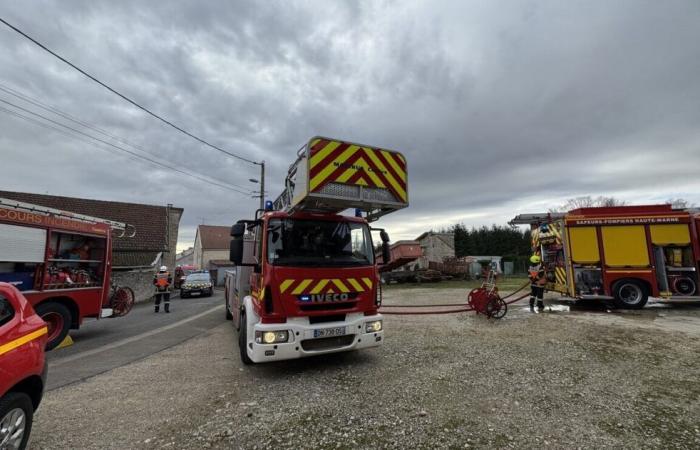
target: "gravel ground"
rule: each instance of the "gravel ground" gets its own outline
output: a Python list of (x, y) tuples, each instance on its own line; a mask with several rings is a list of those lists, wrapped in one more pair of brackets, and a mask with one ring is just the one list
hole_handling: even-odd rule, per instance
[[(441, 316), (390, 316), (385, 321), (386, 343), (378, 349), (249, 367), (241, 366), (235, 346), (235, 334), (228, 324), (212, 329), (208, 334), (148, 358), (77, 384), (48, 393), (38, 413), (31, 446), (38, 449), (119, 448), (349, 448), (464, 447), (517, 448), (527, 447), (584, 448), (700, 448), (700, 308), (651, 308), (631, 313), (607, 313), (603, 311), (570, 311), (558, 306), (543, 314), (530, 314), (524, 306), (513, 306), (504, 320), (492, 322), (472, 314)], [(463, 289), (393, 288), (386, 291), (385, 303), (440, 302), (465, 296)]]

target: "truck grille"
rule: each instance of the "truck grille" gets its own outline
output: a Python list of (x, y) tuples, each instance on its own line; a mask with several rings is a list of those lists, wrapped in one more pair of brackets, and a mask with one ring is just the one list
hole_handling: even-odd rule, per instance
[(310, 339), (301, 341), (301, 345), (304, 351), (315, 351), (332, 349), (345, 347), (351, 345), (356, 335), (345, 335), (343, 336), (330, 337), (326, 338)]
[(325, 311), (347, 309), (351, 309), (356, 306), (357, 302), (343, 302), (341, 303), (326, 303), (308, 304), (300, 305), (300, 311)]

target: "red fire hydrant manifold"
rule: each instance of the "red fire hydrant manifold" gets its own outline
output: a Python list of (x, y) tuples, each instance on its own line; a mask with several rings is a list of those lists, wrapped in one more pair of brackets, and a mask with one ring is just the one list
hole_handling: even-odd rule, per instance
[[(527, 292), (515, 298), (510, 298), (530, 285), (529, 281), (524, 284), (516, 290), (504, 297), (500, 297), (496, 283), (495, 275), (492, 271), (485, 279), (481, 287), (471, 290), (467, 296), (467, 303), (433, 304), (407, 305), (383, 305), (380, 311), (381, 314), (392, 315), (413, 315), (446, 314), (466, 312), (474, 311), (478, 314), (482, 314), (491, 319), (501, 319), (507, 314), (508, 304), (514, 303), (528, 296)], [(446, 307), (459, 307), (455, 309), (439, 309)], [(439, 308), (431, 310), (422, 308)]]

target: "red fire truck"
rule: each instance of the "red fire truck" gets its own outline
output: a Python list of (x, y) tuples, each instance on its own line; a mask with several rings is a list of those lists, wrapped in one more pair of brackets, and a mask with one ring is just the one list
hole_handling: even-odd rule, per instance
[[(381, 302), (381, 288), (371, 232), (376, 230), (381, 236), (384, 261), (389, 261), (388, 236), (384, 230), (370, 228), (369, 222), (408, 205), (406, 162), (401, 153), (322, 137), (314, 137), (300, 150), (286, 177), (284, 191), (275, 202), (267, 202), (264, 210), (257, 210), (255, 220), (242, 220), (232, 227), (231, 258), (237, 270), (227, 273), (226, 288), (227, 317), (239, 331), (239, 351), (244, 363), (272, 361), (379, 346), (383, 338), (382, 316), (377, 312)], [(348, 208), (356, 208), (354, 216), (339, 215)]]
[(128, 288), (116, 288), (110, 284), (113, 230), (116, 236), (124, 236), (129, 226), (122, 223), (7, 199), (0, 199), (0, 281), (10, 283), (20, 290), (48, 326), (47, 351), (61, 343), (71, 329), (78, 329), (85, 318), (96, 318), (125, 315), (133, 304), (133, 292)]
[(541, 254), (548, 280), (546, 288), (574, 298), (612, 300), (621, 308), (643, 308), (650, 296), (676, 301), (700, 301), (698, 286), (698, 272), (700, 268), (700, 212), (674, 209), (669, 205), (644, 205), (638, 206), (603, 207), (582, 208), (565, 213), (524, 214), (516, 217), (510, 224), (531, 224), (534, 252)]

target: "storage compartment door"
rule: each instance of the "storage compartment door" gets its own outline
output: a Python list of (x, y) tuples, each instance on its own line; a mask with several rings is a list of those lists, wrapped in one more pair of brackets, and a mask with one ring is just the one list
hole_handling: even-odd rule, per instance
[(46, 238), (47, 231), (43, 229), (3, 224), (0, 224), (0, 261), (9, 262), (38, 263), (43, 263), (45, 254)]
[(634, 226), (606, 226), (602, 227), (602, 235), (604, 252), (606, 265), (610, 267), (649, 267), (649, 257), (645, 231), (643, 224)]
[(581, 264), (597, 264), (600, 260), (597, 232), (596, 227), (569, 227), (569, 237), (572, 256), (571, 258), (574, 263)]
[(685, 246), (690, 244), (690, 236), (688, 224), (667, 224), (665, 225), (651, 225), (650, 228), (651, 240), (654, 245), (663, 246), (670, 245)]

